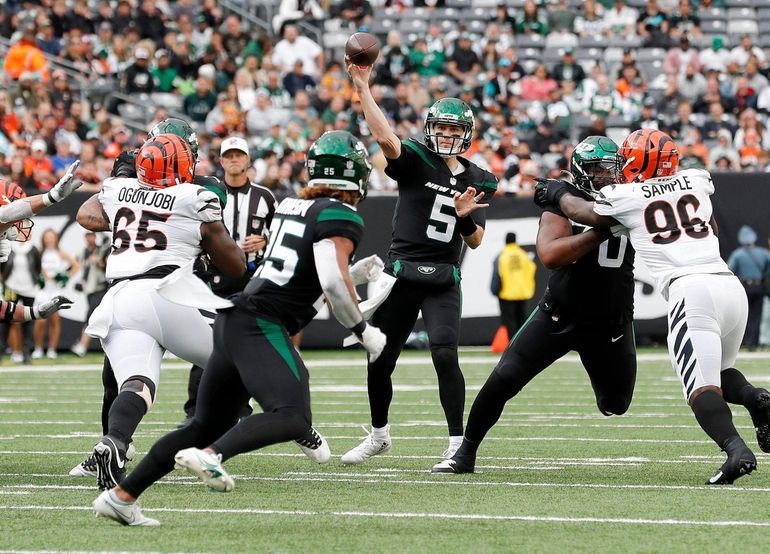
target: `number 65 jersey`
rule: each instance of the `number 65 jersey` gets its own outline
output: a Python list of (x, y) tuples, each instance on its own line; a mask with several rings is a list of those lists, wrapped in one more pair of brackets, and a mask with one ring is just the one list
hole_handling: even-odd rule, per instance
[(217, 196), (206, 188), (192, 184), (183, 184), (161, 189), (146, 187), (133, 178), (112, 178), (106, 180), (98, 198), (110, 222), (113, 234), (112, 247), (106, 266), (106, 278), (110, 280), (143, 275), (163, 266), (166, 270), (184, 266), (200, 254), (201, 224), (221, 220), (221, 207)]
[(632, 245), (650, 271), (664, 297), (668, 298), (668, 285), (672, 279), (688, 274), (729, 272), (729, 268), (720, 255), (718, 239), (709, 223), (713, 210), (710, 198), (715, 189), (710, 175), (706, 170), (688, 169), (671, 176), (656, 178), (638, 183), (615, 185), (602, 188), (593, 210), (600, 215), (613, 217), (628, 229)]

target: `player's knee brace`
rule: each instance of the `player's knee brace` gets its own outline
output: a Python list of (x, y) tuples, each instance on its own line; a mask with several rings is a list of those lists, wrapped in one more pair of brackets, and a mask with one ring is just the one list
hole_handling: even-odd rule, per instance
[(154, 383), (148, 378), (144, 376), (136, 375), (128, 378), (123, 384), (120, 389), (121, 392), (131, 392), (136, 394), (143, 399), (147, 407), (147, 411), (149, 411), (153, 405), (156, 388)]

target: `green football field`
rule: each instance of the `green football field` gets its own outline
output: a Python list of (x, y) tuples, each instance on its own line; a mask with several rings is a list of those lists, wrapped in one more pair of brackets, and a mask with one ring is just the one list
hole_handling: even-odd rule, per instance
[[(314, 424), (328, 439), (334, 456), (329, 464), (318, 465), (305, 458), (294, 444), (279, 445), (230, 460), (225, 465), (237, 482), (232, 494), (215, 493), (182, 472), (174, 472), (141, 497), (145, 513), (162, 521), (158, 528), (129, 528), (95, 516), (89, 507), (98, 492), (93, 481), (66, 475), (100, 437), (100, 368), (97, 357), (61, 359), (56, 365), (0, 366), (0, 551), (309, 552), (699, 552), (766, 552), (770, 533), (770, 455), (759, 452), (748, 415), (742, 407), (734, 407), (736, 427), (758, 455), (759, 469), (733, 486), (714, 488), (702, 484), (723, 462), (723, 456), (697, 426), (662, 349), (641, 351), (635, 399), (626, 416), (606, 418), (598, 413), (588, 380), (576, 357), (570, 355), (545, 372), (508, 405), (500, 421), (480, 449), (476, 475), (431, 475), (430, 468), (446, 447), (446, 427), (438, 399), (435, 376), (427, 352), (406, 352), (394, 376), (395, 394), (391, 414), (393, 451), (354, 468), (340, 465), (339, 456), (360, 441), (369, 418), (362, 352), (305, 352), (312, 378)], [(166, 363), (156, 404), (134, 437), (140, 457), (155, 439), (180, 422), (186, 391), (187, 366), (177, 361)], [(468, 387), (466, 412), (497, 358), (488, 352), (462, 352), (461, 359)], [(739, 365), (754, 384), (770, 387), (770, 354), (742, 354)]]

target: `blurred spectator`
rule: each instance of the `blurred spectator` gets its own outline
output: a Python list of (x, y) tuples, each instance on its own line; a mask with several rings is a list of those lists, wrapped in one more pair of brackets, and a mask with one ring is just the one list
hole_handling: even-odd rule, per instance
[(770, 150), (770, 134), (758, 120), (756, 112), (752, 109), (748, 109), (739, 116), (739, 126), (734, 135), (734, 147), (739, 150), (744, 146), (745, 136), (751, 130), (755, 131), (758, 137), (762, 150)]
[(742, 145), (738, 149), (741, 167), (744, 169), (758, 169), (759, 156), (761, 151), (760, 135), (756, 129), (747, 129), (742, 137)]
[(667, 15), (662, 11), (658, 5), (657, 0), (647, 0), (647, 4), (641, 12), (637, 20), (637, 34), (642, 38), (644, 47), (667, 47), (669, 43), (668, 33), (669, 29), (669, 21)]
[(155, 0), (142, 0), (135, 20), (138, 28), (141, 33), (141, 37), (145, 39), (151, 39), (158, 46), (162, 45), (163, 38), (166, 33), (166, 27), (164, 22), (162, 13), (158, 10)]
[(403, 74), (411, 72), (412, 68), (412, 62), (409, 56), (409, 49), (403, 45), (401, 34), (395, 30), (390, 30), (387, 35), (386, 44), (382, 51), (380, 58), (380, 62), (376, 67), (376, 71), (375, 82), (381, 84), (393, 87), (398, 83)]
[(693, 111), (699, 113), (703, 113), (710, 110), (711, 103), (719, 103), (722, 107), (724, 112), (732, 112), (735, 103), (733, 99), (724, 96), (720, 90), (718, 76), (714, 73), (710, 73), (707, 78), (705, 91), (696, 101), (693, 106)]
[(248, 132), (252, 135), (259, 135), (265, 132), (275, 124), (283, 124), (286, 120), (286, 116), (284, 110), (273, 105), (269, 92), (264, 89), (258, 89), (256, 99), (256, 106), (247, 113), (246, 123)]
[(39, 24), (39, 32), (37, 36), (37, 47), (45, 53), (54, 56), (58, 56), (62, 49), (62, 43), (60, 38), (55, 35), (55, 31), (50, 20), (46, 18)]
[(327, 90), (334, 96), (340, 96), (346, 100), (349, 100), (352, 93), (352, 86), (346, 73), (343, 71), (341, 63), (337, 61), (331, 61), (328, 66), (320, 81), (320, 88)]
[(631, 125), (632, 129), (654, 129), (656, 130), (660, 128), (658, 120), (655, 113), (655, 103), (654, 99), (648, 97), (643, 100), (641, 112), (638, 118), (633, 121)]
[(51, 158), (53, 172), (57, 178), (60, 178), (68, 167), (76, 160), (76, 157), (71, 153), (69, 140), (64, 139), (60, 139), (56, 141), (56, 153)]
[(550, 32), (546, 21), (546, 16), (540, 12), (538, 5), (534, 0), (526, 0), (521, 13), (516, 20), (516, 32), (520, 33), (541, 35), (545, 36)]
[(519, 173), (509, 180), (505, 189), (501, 192), (521, 197), (533, 197), (537, 179), (540, 175), (540, 167), (538, 163), (533, 160), (521, 160)]
[(601, 6), (598, 6), (596, 0), (585, 0), (583, 4), (583, 9), (580, 15), (576, 17), (574, 24), (575, 33), (581, 37), (593, 36), (598, 37), (604, 35), (606, 28), (606, 22), (600, 11)]
[(523, 78), (521, 84), (521, 99), (527, 101), (537, 100), (538, 101), (543, 101), (547, 99), (550, 92), (558, 86), (555, 80), (549, 76), (548, 71), (545, 65), (541, 63), (537, 65), (532, 75), (529, 75)]
[(37, 139), (32, 142), (30, 149), (30, 154), (24, 160), (24, 169), (25, 175), (33, 180), (35, 186), (38, 190), (43, 191), (50, 189), (56, 181), (53, 170), (53, 164), (47, 153), (47, 144), (41, 139)]
[(314, 88), (316, 84), (315, 80), (304, 72), (302, 60), (298, 59), (294, 62), (293, 70), (283, 77), (283, 84), (284, 88), (293, 99), (298, 90), (310, 90)]
[(610, 36), (619, 36), (627, 38), (636, 34), (635, 30), (638, 17), (637, 9), (627, 6), (625, 0), (615, 0), (610, 7), (605, 10), (604, 15), (604, 26), (605, 32)]
[(125, 94), (144, 93), (148, 94), (154, 91), (154, 82), (153, 77), (149, 70), (149, 61), (150, 53), (145, 47), (137, 47), (134, 53), (134, 63), (127, 68), (121, 81), (121, 89)]
[(751, 55), (755, 56), (760, 63), (764, 63), (766, 58), (764, 53), (761, 48), (753, 44), (752, 36), (747, 34), (741, 37), (739, 45), (732, 49), (730, 53), (730, 61), (736, 62), (740, 68), (741, 67), (745, 66)]
[(735, 92), (736, 108), (739, 113), (745, 110), (757, 108), (757, 92), (754, 88), (750, 86), (748, 78), (744, 75), (739, 75), (736, 80), (736, 88)]
[(685, 134), (679, 142), (680, 150), (680, 166), (684, 169), (693, 169), (691, 168), (705, 169), (709, 164), (709, 151), (707, 146), (702, 142), (700, 133), (696, 127), (688, 127)]
[(184, 97), (183, 106), (183, 110), (186, 115), (195, 122), (201, 123), (205, 122), (206, 116), (215, 106), (217, 102), (217, 98), (216, 94), (212, 89), (210, 81), (200, 76), (195, 83), (195, 91)]
[(339, 6), (340, 18), (344, 21), (352, 23), (357, 27), (362, 25), (371, 23), (371, 18), (373, 11), (371, 6), (368, 0), (342, 0)]
[(678, 101), (676, 114), (672, 119), (669, 125), (667, 126), (666, 131), (674, 140), (683, 140), (690, 128), (697, 128), (695, 119), (692, 113), (692, 105), (685, 99)]
[(711, 165), (708, 169), (714, 169), (722, 171), (740, 171), (740, 160), (738, 152), (732, 145), (732, 137), (729, 131), (725, 129), (720, 129), (717, 134), (717, 144), (710, 149), (710, 155)]
[(763, 300), (765, 293), (765, 283), (770, 280), (770, 252), (765, 248), (756, 246), (757, 235), (753, 228), (744, 224), (739, 230), (737, 239), (740, 246), (729, 255), (728, 265), (744, 286), (748, 299), (748, 308), (749, 314), (743, 343), (752, 351), (758, 347), (760, 326), (762, 315)]
[(574, 29), (574, 23), (576, 16), (575, 11), (571, 8), (569, 6), (566, 0), (557, 0), (556, 5), (549, 10), (547, 18), (547, 24), (550, 31), (564, 31), (572, 33)]
[(235, 15), (229, 15), (225, 20), (224, 24), (225, 28), (223, 38), (223, 46), (229, 57), (238, 62), (242, 61), (240, 58), (245, 50), (250, 40), (249, 35), (243, 30), (241, 21), (239, 17)]
[(685, 68), (683, 74), (678, 75), (677, 83), (681, 96), (686, 99), (691, 103), (693, 103), (706, 92), (706, 87), (707, 83), (705, 77), (699, 72), (694, 63), (689, 63)]
[(490, 21), (499, 25), (515, 28), (516, 24), (516, 20), (511, 14), (506, 3), (504, 2), (499, 2), (496, 7), (495, 11), (490, 20)]
[(135, 21), (135, 15), (134, 15), (131, 3), (127, 0), (119, 0), (115, 12), (115, 14), (111, 21), (112, 29), (115, 34), (124, 34), (125, 30), (129, 27), (129, 25)]
[(770, 83), (767, 78), (759, 72), (759, 66), (757, 58), (753, 56), (751, 56), (745, 65), (745, 76), (748, 86), (755, 91), (760, 91), (770, 86)]
[(298, 58), (302, 61), (305, 72), (312, 77), (320, 78), (324, 65), (324, 56), (323, 49), (310, 38), (299, 35), (296, 25), (285, 25), (283, 38), (274, 46), (272, 57), (272, 64), (283, 73), (289, 72)]
[(171, 64), (171, 58), (168, 51), (164, 49), (159, 49), (155, 54), (156, 64), (150, 71), (154, 81), (154, 90), (165, 93), (170, 93), (174, 91), (176, 86), (176, 82), (178, 78), (178, 72)]
[(663, 68), (666, 74), (684, 74), (688, 66), (692, 65), (696, 71), (700, 71), (701, 65), (697, 50), (693, 48), (687, 35), (682, 35), (679, 39), (677, 46), (668, 50), (665, 57)]
[(601, 74), (596, 79), (596, 89), (592, 94), (586, 95), (585, 99), (587, 112), (591, 115), (602, 119), (616, 112), (616, 106), (619, 100), (616, 94), (611, 87), (608, 79), (605, 75)]
[(324, 9), (316, 0), (281, 0), (277, 14), (272, 18), (273, 29), (276, 35), (281, 35), (283, 25), (290, 22), (296, 22), (307, 18), (315, 20), (322, 20), (326, 15)]
[[(104, 240), (100, 246), (97, 242), (96, 233), (87, 230), (84, 236), (85, 246), (81, 254), (78, 258), (78, 262), (82, 270), (79, 281), (74, 288), (86, 295), (88, 306), (86, 322), (101, 301), (107, 289), (107, 283), (105, 277), (106, 258), (110, 250), (110, 240)], [(69, 349), (80, 358), (84, 356), (88, 350), (91, 339), (84, 329), (79, 340)]]
[[(3, 300), (12, 301), (27, 307), (32, 307), (39, 290), (38, 283), (41, 271), (41, 254), (32, 241), (11, 241), (12, 251), (7, 262), (3, 264), (1, 270), (3, 285)], [(33, 321), (11, 324), (8, 340), (8, 344), (12, 349), (11, 360), (17, 363), (22, 362), (29, 363), (29, 355), (32, 347)]]
[(475, 75), (480, 71), (480, 60), (478, 56), (471, 48), (471, 35), (467, 33), (462, 33), (459, 38), (456, 46), (446, 65), (447, 72), (459, 83), (463, 82), (468, 74)]
[(679, 0), (678, 5), (678, 9), (670, 19), (670, 31), (672, 38), (676, 39), (677, 37), (688, 36), (691, 38), (698, 39), (702, 36), (700, 18), (697, 14), (693, 12), (693, 6), (690, 0)]
[(574, 49), (570, 47), (564, 49), (562, 60), (555, 65), (552, 73), (555, 80), (562, 86), (567, 82), (580, 83), (585, 77), (585, 72), (582, 66), (575, 61)]
[(731, 54), (728, 50), (724, 48), (724, 38), (720, 36), (713, 36), (710, 48), (701, 50), (698, 56), (700, 63), (704, 71), (711, 71), (724, 72), (731, 58)]
[(48, 64), (43, 52), (37, 45), (35, 34), (35, 27), (34, 23), (28, 23), (23, 26), (20, 37), (16, 41), (8, 50), (3, 63), (3, 71), (14, 80), (18, 80), (24, 74), (28, 74), (31, 78), (47, 82), (49, 77), (48, 70)]
[(729, 131), (731, 138), (734, 128), (729, 117), (724, 113), (724, 109), (720, 102), (712, 102), (709, 106), (709, 113), (701, 128), (703, 137), (708, 140), (716, 140), (720, 131), (725, 130)]
[(510, 232), (505, 237), (505, 246), (493, 262), (492, 279), (490, 287), (492, 294), (498, 297), (499, 303), (501, 324), (506, 327), (508, 337), (512, 339), (516, 333), (526, 320), (528, 312), (526, 308), (527, 301), (534, 296), (536, 282), (535, 281), (536, 265), (531, 256), (517, 244), (517, 238), (515, 233)]
[(416, 72), (421, 76), (428, 77), (442, 75), (445, 59), (443, 50), (429, 50), (428, 44), (426, 39), (422, 37), (417, 37), (413, 44), (409, 54), (410, 59)]

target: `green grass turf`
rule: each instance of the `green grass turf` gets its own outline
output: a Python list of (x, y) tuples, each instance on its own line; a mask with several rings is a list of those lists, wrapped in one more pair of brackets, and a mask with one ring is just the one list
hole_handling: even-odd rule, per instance
[[(393, 451), (354, 468), (341, 466), (338, 457), (364, 437), (359, 425), (369, 423), (362, 352), (309, 352), (315, 426), (328, 438), (335, 458), (323, 467), (310, 462), (294, 444), (278, 445), (228, 461), (226, 467), (236, 479), (236, 489), (230, 494), (215, 493), (178, 471), (147, 491), (141, 500), (146, 514), (163, 522), (160, 528), (128, 528), (94, 516), (89, 505), (98, 493), (92, 480), (69, 477), (66, 472), (83, 458), (100, 434), (100, 357), (63, 357), (53, 365), (41, 360), (32, 371), (15, 372), (6, 364), (0, 370), (0, 550), (227, 552), (766, 552), (770, 523), (770, 456), (759, 453), (747, 413), (734, 406), (736, 427), (759, 456), (759, 470), (730, 487), (710, 488), (702, 484), (721, 464), (724, 457), (697, 426), (662, 350), (644, 349), (641, 355), (634, 403), (626, 416), (606, 418), (598, 413), (586, 374), (573, 356), (548, 369), (510, 403), (480, 450), (476, 475), (433, 475), (428, 472), (446, 446), (446, 429), (428, 354), (406, 352), (393, 378), (397, 387), (391, 412)], [(176, 360), (164, 370), (158, 400), (134, 437), (140, 457), (160, 435), (181, 421), (188, 371)], [(497, 359), (487, 352), (463, 352), (461, 359), (469, 391), (466, 412)], [(769, 387), (768, 356), (743, 354), (740, 365), (751, 381)]]

